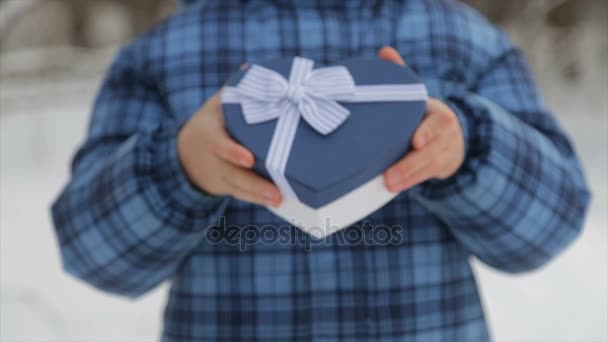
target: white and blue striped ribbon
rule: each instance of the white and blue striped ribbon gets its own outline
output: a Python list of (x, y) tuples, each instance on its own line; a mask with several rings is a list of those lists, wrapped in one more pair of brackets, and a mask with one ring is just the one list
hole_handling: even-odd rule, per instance
[(258, 65), (252, 65), (236, 87), (224, 87), (222, 91), (222, 102), (228, 104), (241, 104), (243, 115), (249, 125), (277, 119), (277, 123), (272, 138), (265, 165), (272, 179), (284, 195), (298, 198), (285, 176), (285, 171), (298, 126), (301, 117), (319, 133), (325, 135), (329, 134), (339, 127), (350, 115), (350, 111), (338, 103), (425, 101), (428, 97), (425, 84), (387, 84), (356, 86), (348, 69), (340, 65), (313, 70), (313, 61), (300, 57), (294, 57), (288, 81), (279, 73)]

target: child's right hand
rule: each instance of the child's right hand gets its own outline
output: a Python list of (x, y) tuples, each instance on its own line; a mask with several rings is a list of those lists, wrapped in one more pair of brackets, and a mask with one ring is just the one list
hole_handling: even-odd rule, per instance
[(180, 160), (187, 175), (192, 182), (203, 191), (213, 195), (230, 195), (238, 199), (257, 204), (278, 207), (281, 201), (281, 194), (275, 185), (256, 174), (251, 170), (254, 164), (254, 157), (251, 152), (231, 139), (225, 130), (222, 111), (220, 91), (207, 101), (203, 106), (184, 126), (178, 134), (178, 151)]

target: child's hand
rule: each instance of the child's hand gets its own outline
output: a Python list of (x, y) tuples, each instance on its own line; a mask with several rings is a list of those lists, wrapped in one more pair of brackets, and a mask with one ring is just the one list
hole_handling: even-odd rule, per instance
[(276, 186), (254, 173), (251, 169), (254, 164), (254, 157), (252, 153), (231, 139), (225, 131), (223, 117), (220, 91), (204, 104), (202, 108), (194, 115), (180, 131), (178, 137), (178, 149), (181, 162), (190, 180), (202, 190), (213, 195), (230, 195), (244, 201), (263, 205), (278, 206), (281, 201), (281, 195)]
[[(391, 167), (384, 175), (387, 188), (392, 192), (398, 192), (406, 190), (418, 184), (431, 179), (445, 179), (453, 175), (460, 167), (464, 161), (465, 151), (462, 129), (455, 113), (444, 103), (435, 99), (429, 99), (427, 106), (427, 115), (415, 133), (412, 140), (413, 150), (407, 154), (404, 158)], [(378, 52), (380, 58), (400, 64), (405, 64), (402, 58), (393, 48), (385, 47)]]

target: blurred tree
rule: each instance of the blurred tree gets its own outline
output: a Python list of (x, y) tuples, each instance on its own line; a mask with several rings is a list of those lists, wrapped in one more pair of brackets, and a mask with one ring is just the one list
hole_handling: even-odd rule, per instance
[[(518, 43), (526, 53), (532, 64), (536, 66), (548, 63), (555, 66), (558, 72), (569, 81), (577, 81), (581, 76), (582, 69), (581, 62), (581, 53), (579, 44), (583, 34), (583, 28), (587, 25), (589, 20), (599, 20), (606, 24), (606, 15), (608, 11), (608, 1), (604, 0), (516, 0), (506, 1), (462, 0), (477, 9), (493, 21), (506, 28), (511, 34), (515, 36)], [(602, 13), (602, 15), (591, 18), (588, 14), (593, 12)]]
[[(94, 43), (90, 38), (91, 34), (89, 25), (92, 17), (96, 15), (95, 11), (100, 5), (109, 4), (124, 10), (128, 18), (126, 25), (131, 27), (130, 36), (138, 34), (148, 29), (159, 20), (169, 14), (176, 6), (176, 0), (54, 0), (62, 3), (69, 13), (71, 20), (72, 29), (70, 35), (70, 44), (79, 47), (96, 47)], [(38, 7), (46, 5), (50, 0), (0, 0), (0, 42), (23, 16)]]
[[(536, 29), (548, 26), (563, 28), (575, 26), (579, 20), (584, 8), (592, 6), (596, 3), (608, 3), (606, 0), (523, 0), (498, 1), (476, 0), (461, 0), (476, 8), (493, 21), (502, 25), (514, 23), (528, 27), (535, 27), (529, 32), (537, 32)], [(113, 3), (124, 8), (128, 15), (133, 34), (141, 33), (151, 26), (174, 9), (176, 5), (176, 0), (59, 0), (66, 3), (73, 20), (73, 27), (72, 42), (78, 46), (89, 47), (91, 44), (84, 33), (88, 22), (96, 5), (105, 2)], [(0, 0), (0, 40), (4, 34), (21, 15), (35, 6), (49, 0)]]
[(129, 24), (132, 29), (132, 34), (138, 34), (148, 29), (164, 16), (167, 15), (174, 6), (174, 2), (170, 0), (64, 0), (69, 4), (74, 23), (72, 42), (74, 45), (84, 47), (91, 47), (90, 41), (85, 33), (87, 24), (94, 13), (91, 9), (98, 3), (102, 1), (111, 2), (123, 7), (127, 11), (129, 18)]
[[(606, 28), (607, 24), (608, 0), (521, 0), (499, 1), (477, 0), (460, 0), (476, 8), (491, 20), (506, 28), (526, 53), (534, 67), (550, 63), (564, 76), (570, 80), (576, 80), (581, 72), (581, 49), (578, 45), (584, 34), (584, 28), (598, 24)], [(7, 34), (21, 18), (25, 18), (24, 14), (53, 3), (66, 12), (69, 20), (65, 21), (65, 15), (58, 16), (55, 21), (71, 27), (64, 44), (80, 47), (92, 48), (117, 45), (148, 29), (175, 9), (177, 0), (0, 0), (0, 46), (4, 41)], [(50, 39), (52, 32), (39, 32), (35, 38), (30, 31), (11, 40), (10, 48), (31, 46), (36, 43), (53, 41), (49, 44), (57, 44), (58, 39)], [(38, 25), (37, 19), (30, 19), (29, 27)], [(607, 44), (595, 37), (598, 46)], [(608, 52), (604, 51), (602, 58), (608, 58)], [(40, 8), (44, 17), (47, 12)], [(32, 43), (28, 43), (28, 33), (30, 39)], [(601, 47), (597, 51), (603, 51)]]

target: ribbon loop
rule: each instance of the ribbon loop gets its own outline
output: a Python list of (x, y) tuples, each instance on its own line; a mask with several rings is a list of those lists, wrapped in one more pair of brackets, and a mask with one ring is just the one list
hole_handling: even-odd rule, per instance
[(321, 68), (313, 71), (313, 64), (311, 60), (300, 57), (295, 57), (288, 80), (275, 71), (254, 64), (236, 87), (242, 95), (243, 113), (248, 124), (253, 124), (275, 119), (282, 113), (277, 113), (278, 108), (277, 104), (283, 100), (288, 100), (311, 127), (322, 134), (329, 134), (345, 121), (350, 112), (336, 101), (354, 96), (356, 87), (349, 72), (345, 67), (335, 67)]

